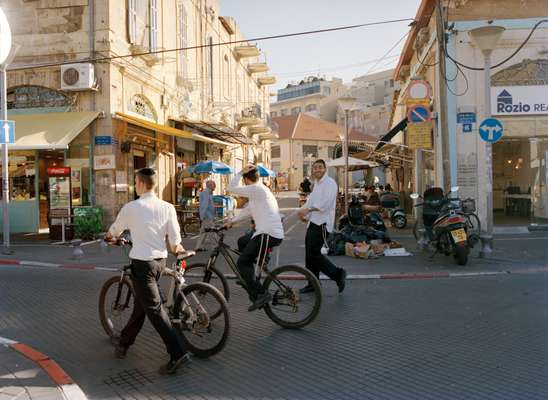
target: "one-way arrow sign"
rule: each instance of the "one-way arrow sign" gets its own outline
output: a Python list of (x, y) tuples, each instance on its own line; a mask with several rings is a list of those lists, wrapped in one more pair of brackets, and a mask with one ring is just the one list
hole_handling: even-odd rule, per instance
[(14, 144), (15, 142), (15, 125), (14, 121), (6, 120), (0, 120), (0, 126), (1, 130), (0, 135), (0, 144), (8, 143), (9, 144)]

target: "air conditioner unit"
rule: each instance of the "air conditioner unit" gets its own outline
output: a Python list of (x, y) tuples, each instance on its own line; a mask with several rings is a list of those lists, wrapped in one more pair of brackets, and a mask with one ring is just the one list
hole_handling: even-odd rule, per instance
[(93, 64), (89, 63), (80, 63), (76, 64), (61, 65), (61, 90), (68, 91), (80, 91), (91, 90), (95, 88), (95, 73)]

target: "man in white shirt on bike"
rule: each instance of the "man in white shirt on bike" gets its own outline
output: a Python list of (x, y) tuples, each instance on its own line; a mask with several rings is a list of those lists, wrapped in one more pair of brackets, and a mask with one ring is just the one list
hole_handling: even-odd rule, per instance
[[(264, 292), (260, 284), (255, 277), (255, 261), (262, 263), (268, 249), (280, 245), (284, 237), (284, 232), (276, 198), (268, 188), (260, 182), (258, 170), (255, 166), (250, 165), (238, 173), (228, 185), (227, 191), (239, 196), (248, 197), (249, 205), (243, 209), (241, 213), (225, 226), (231, 227), (233, 223), (251, 217), (255, 224), (255, 232), (238, 259), (237, 266), (249, 290), (249, 296), (253, 303), (247, 310), (253, 311), (262, 307), (271, 300), (271, 296), (268, 292)], [(244, 186), (239, 185), (243, 179)]]
[(150, 168), (144, 168), (136, 172), (135, 179), (135, 189), (140, 198), (124, 205), (110, 229), (105, 239), (109, 241), (115, 240), (124, 230), (129, 230), (133, 244), (129, 256), (131, 260), (131, 277), (135, 299), (133, 312), (126, 326), (122, 331), (119, 338), (112, 338), (115, 345), (115, 353), (118, 358), (125, 358), (128, 349), (134, 342), (144, 323), (146, 315), (162, 339), (170, 356), (170, 361), (160, 369), (160, 373), (167, 374), (173, 374), (183, 364), (189, 360), (187, 350), (179, 339), (162, 304), (162, 300), (159, 290), (158, 281), (165, 266), (168, 253), (166, 246), (166, 235), (173, 253), (181, 253), (185, 251), (181, 244), (180, 230), (175, 209), (173, 205), (159, 199), (154, 192), (156, 181), (156, 175), (154, 170)]
[[(322, 247), (326, 245), (327, 237), (334, 227), (337, 195), (338, 195), (338, 187), (335, 181), (327, 175), (326, 163), (323, 160), (319, 159), (314, 162), (312, 169), (312, 173), (315, 180), (313, 189), (305, 204), (299, 211), (299, 217), (304, 221), (309, 221), (305, 238), (306, 266), (319, 280), (319, 273), (322, 272), (337, 283), (339, 294), (345, 289), (346, 276), (346, 271), (334, 265), (321, 251)], [(313, 291), (314, 289), (310, 284), (300, 290), (301, 293), (308, 293)]]

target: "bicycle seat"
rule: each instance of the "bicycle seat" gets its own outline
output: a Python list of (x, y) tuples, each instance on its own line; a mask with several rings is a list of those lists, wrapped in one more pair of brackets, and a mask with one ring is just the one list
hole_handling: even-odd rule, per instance
[(192, 257), (196, 255), (196, 252), (194, 251), (185, 251), (177, 254), (177, 260), (185, 260)]

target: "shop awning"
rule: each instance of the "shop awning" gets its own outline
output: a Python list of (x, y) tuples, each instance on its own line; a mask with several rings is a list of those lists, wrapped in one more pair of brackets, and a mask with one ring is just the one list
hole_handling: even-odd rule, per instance
[(192, 139), (198, 141), (202, 141), (200, 142), (215, 144), (227, 147), (231, 145), (230, 143), (227, 143), (223, 141), (201, 135), (200, 134), (192, 133)]
[(143, 119), (134, 116), (116, 112), (115, 115), (116, 118), (138, 126), (161, 133), (173, 136), (184, 138), (192, 139), (192, 133), (190, 132), (163, 125), (159, 124)]
[(64, 112), (60, 113), (23, 114), (8, 116), (9, 119), (15, 121), (15, 144), (9, 146), (9, 150), (68, 149), (69, 143), (73, 140), (88, 126), (99, 116), (99, 112)]
[(199, 132), (204, 134), (203, 137), (205, 137), (218, 140), (228, 145), (235, 144), (253, 144), (252, 140), (241, 133), (221, 123), (210, 123), (203, 121), (193, 121), (185, 119), (171, 118), (172, 120), (177, 122), (184, 128)]
[(380, 149), (387, 143), (389, 143), (394, 136), (407, 127), (407, 117), (403, 119), (381, 138), (378, 144), (376, 145), (375, 150), (376, 151)]

